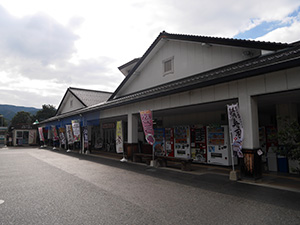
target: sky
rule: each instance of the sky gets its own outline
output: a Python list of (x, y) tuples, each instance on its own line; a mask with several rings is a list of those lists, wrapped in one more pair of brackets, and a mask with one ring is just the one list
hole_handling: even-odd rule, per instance
[(41, 108), (43, 104), (49, 104), (58, 107), (68, 87), (114, 92), (125, 77), (117, 68), (135, 58), (141, 57), (161, 32), (232, 38), (291, 43), (300, 40), (300, 0), (294, 0), (208, 0), (86, 0), (0, 0), (0, 104), (5, 104)]

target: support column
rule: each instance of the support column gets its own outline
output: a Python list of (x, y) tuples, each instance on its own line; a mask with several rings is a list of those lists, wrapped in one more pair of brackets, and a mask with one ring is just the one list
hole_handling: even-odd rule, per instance
[(244, 158), (240, 160), (240, 165), (241, 175), (246, 177), (250, 177), (256, 179), (260, 178), (262, 175), (262, 168), (261, 157), (256, 153), (259, 147), (259, 125), (258, 114), (257, 97), (252, 97), (248, 94), (246, 81), (240, 81), (239, 84), (239, 107), (242, 120), (243, 124), (244, 131), (243, 150)]
[(241, 96), (243, 97), (239, 97), (239, 106), (240, 112), (242, 119), (244, 131), (244, 135), (243, 148), (248, 149), (254, 149), (259, 148), (259, 128), (258, 113), (257, 100), (255, 97), (247, 96)]
[(126, 147), (125, 148), (125, 149), (127, 153), (127, 157), (128, 159), (132, 159), (133, 158), (133, 154), (134, 152), (138, 152), (138, 118), (137, 116), (132, 114), (133, 113), (128, 113), (128, 142)]

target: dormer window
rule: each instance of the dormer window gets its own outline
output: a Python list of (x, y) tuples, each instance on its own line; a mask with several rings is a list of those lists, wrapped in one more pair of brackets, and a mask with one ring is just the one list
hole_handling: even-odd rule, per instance
[(174, 57), (170, 57), (172, 58), (169, 58), (165, 60), (163, 60), (163, 74), (164, 76), (171, 73), (174, 73)]

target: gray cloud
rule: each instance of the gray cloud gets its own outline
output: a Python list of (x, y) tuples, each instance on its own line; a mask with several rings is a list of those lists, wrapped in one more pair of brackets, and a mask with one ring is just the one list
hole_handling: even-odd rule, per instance
[(1, 46), (2, 57), (23, 58), (37, 60), (42, 64), (45, 65), (70, 58), (71, 54), (75, 52), (74, 42), (79, 38), (70, 29), (59, 24), (53, 19), (45, 14), (42, 13), (24, 17), (20, 19), (15, 18), (10, 15), (0, 6), (0, 17), (1, 35), (0, 39), (3, 44)]

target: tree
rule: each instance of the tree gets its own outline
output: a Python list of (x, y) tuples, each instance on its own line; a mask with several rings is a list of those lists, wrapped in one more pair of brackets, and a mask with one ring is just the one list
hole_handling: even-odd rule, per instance
[(30, 113), (29, 112), (21, 111), (19, 112), (13, 117), (11, 122), (11, 126), (14, 126), (22, 124), (31, 125), (32, 123), (32, 118)]
[(38, 121), (42, 121), (54, 116), (56, 112), (56, 108), (53, 106), (49, 104), (47, 105), (45, 104), (43, 105), (41, 110), (37, 111), (36, 115), (33, 117), (33, 121), (38, 120)]
[[(284, 147), (282, 148), (278, 148), (277, 153), (281, 155), (285, 156), (290, 159), (298, 161), (300, 165), (300, 126), (298, 122), (296, 121), (290, 121), (287, 119), (281, 119), (279, 118), (282, 125), (282, 126), (278, 133), (278, 139), (279, 143)], [(299, 167), (295, 169), (298, 173), (300, 173), (300, 169)]]

